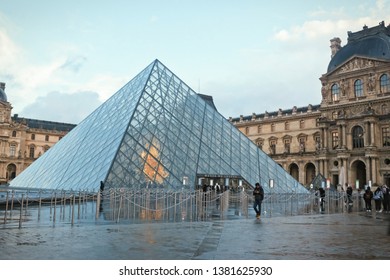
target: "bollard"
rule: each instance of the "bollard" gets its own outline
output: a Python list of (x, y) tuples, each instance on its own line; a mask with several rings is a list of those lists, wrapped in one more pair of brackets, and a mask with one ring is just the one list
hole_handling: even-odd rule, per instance
[(57, 198), (56, 193), (55, 191), (54, 198), (54, 210), (53, 219), (53, 223), (55, 223), (56, 219), (56, 208)]
[(75, 196), (73, 195), (72, 209), (71, 222), (72, 227), (74, 224), (74, 210), (75, 200)]
[(80, 210), (81, 204), (80, 206), (81, 202), (81, 191), (79, 191), (78, 198), (78, 219), (80, 219)]
[(122, 194), (120, 194), (119, 209), (118, 210), (117, 221), (116, 221), (118, 224), (120, 217), (121, 210), (122, 204)]
[(27, 191), (26, 197), (26, 201), (25, 214), (27, 215), (28, 206), (29, 198), (29, 191)]
[(7, 217), (8, 207), (8, 203), (9, 193), (7, 190), (6, 199), (6, 205), (4, 217), (4, 225), (7, 221)]
[(23, 210), (24, 198), (24, 194), (22, 194), (21, 206), (20, 207), (20, 211), (19, 226), (19, 230), (22, 226), (22, 216)]
[(100, 189), (97, 194), (96, 203), (96, 210), (95, 217), (97, 220), (99, 216), (100, 202), (100, 196), (101, 194)]
[(53, 198), (53, 194), (52, 194), (50, 202), (50, 219), (52, 219), (52, 212)]
[(13, 189), (12, 191), (11, 204), (10, 219), (12, 219), (13, 210), (14, 202), (14, 196), (15, 194)]
[(41, 197), (41, 190), (39, 193), (39, 199), (38, 214), (38, 221), (40, 221), (41, 207), (42, 202)]

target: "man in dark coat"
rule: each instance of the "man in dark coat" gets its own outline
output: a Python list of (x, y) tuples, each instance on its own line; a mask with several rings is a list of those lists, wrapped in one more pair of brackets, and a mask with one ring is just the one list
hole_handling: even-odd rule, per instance
[(260, 183), (256, 183), (255, 186), (255, 188), (253, 192), (254, 198), (254, 203), (253, 207), (256, 213), (256, 217), (259, 218), (260, 218), (261, 212), (261, 205), (264, 198), (264, 191)]

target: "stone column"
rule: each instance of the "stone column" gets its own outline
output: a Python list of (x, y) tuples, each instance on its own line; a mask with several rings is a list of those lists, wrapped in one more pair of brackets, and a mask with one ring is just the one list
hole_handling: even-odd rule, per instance
[(377, 174), (377, 160), (374, 156), (374, 158), (371, 158), (371, 159), (372, 181), (374, 183), (379, 183), (377, 184), (381, 185), (381, 182), (378, 182), (377, 179), (378, 179)]
[(347, 144), (346, 146), (347, 143), (346, 138), (346, 124), (342, 124), (341, 129), (342, 127), (341, 131), (342, 129), (342, 148), (346, 148)]
[(324, 147), (327, 149), (329, 149), (328, 144), (328, 130), (329, 129), (325, 128), (323, 130), (323, 139)]
[(364, 146), (369, 146), (369, 135), (370, 131), (369, 122), (365, 122), (364, 125), (365, 125), (364, 140)]
[(324, 171), (323, 176), (324, 174), (325, 178), (328, 178), (328, 174), (329, 176), (328, 171), (328, 160), (324, 160)]
[(339, 148), (341, 148), (345, 145), (343, 143), (342, 130), (342, 125), (338, 125), (338, 130), (339, 144)]
[(372, 121), (370, 124), (370, 146), (373, 146), (375, 143), (375, 137), (374, 124)]

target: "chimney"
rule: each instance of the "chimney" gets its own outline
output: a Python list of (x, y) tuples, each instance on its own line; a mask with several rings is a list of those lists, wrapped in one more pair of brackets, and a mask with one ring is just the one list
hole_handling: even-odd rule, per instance
[(341, 39), (337, 37), (334, 38), (330, 40), (331, 44), (330, 49), (331, 47), (331, 58), (333, 58), (336, 53), (341, 49)]
[(0, 89), (4, 91), (5, 93), (5, 86), (6, 84), (2, 82), (0, 82)]

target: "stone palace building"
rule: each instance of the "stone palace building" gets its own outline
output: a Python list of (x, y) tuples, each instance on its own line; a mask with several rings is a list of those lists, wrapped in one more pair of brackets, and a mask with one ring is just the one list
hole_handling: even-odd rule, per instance
[(378, 26), (370, 28), (364, 26), (362, 30), (357, 32), (348, 32), (348, 43), (342, 47), (340, 38), (332, 38), (331, 43), (331, 58), (326, 73), (319, 78), (322, 85), (321, 93), (322, 97), (321, 104), (302, 107), (294, 106), (290, 109), (281, 109), (277, 111), (230, 118), (231, 122), (277, 162), (296, 179), (308, 187), (319, 173), (335, 186), (345, 186), (345, 182), (356, 188), (362, 189), (365, 185), (385, 183), (390, 186), (390, 27), (381, 22)]
[(76, 125), (63, 123), (24, 118), (20, 118), (17, 114), (11, 117), (12, 106), (7, 100), (7, 96), (5, 93), (5, 83), (0, 83), (0, 184), (7, 183), (31, 164), (36, 159), (61, 139), (67, 133)]

